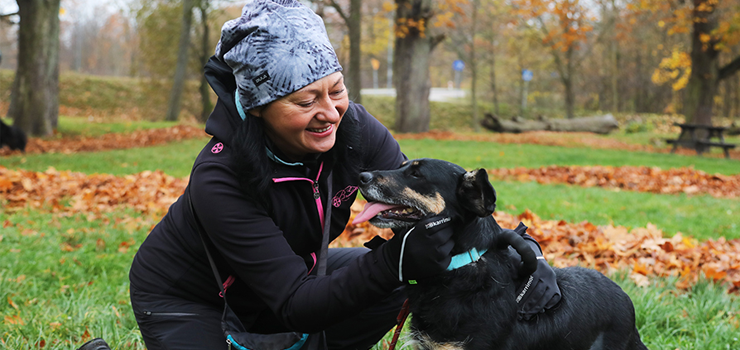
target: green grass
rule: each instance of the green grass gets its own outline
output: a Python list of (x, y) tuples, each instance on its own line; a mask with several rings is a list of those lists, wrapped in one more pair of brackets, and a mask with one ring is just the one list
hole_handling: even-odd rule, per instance
[(3, 316), (2, 339), (4, 349), (38, 349), (37, 344), (44, 340), (47, 349), (75, 349), (81, 345), (86, 330), (91, 337), (102, 337), (120, 349), (143, 349), (140, 334), (132, 314), (128, 292), (128, 271), (135, 251), (145, 237), (154, 221), (142, 218), (130, 210), (122, 210), (99, 219), (91, 219), (81, 214), (67, 216), (28, 210), (22, 210), (14, 214), (0, 212), (0, 221), (5, 227), (0, 235), (0, 299), (0, 312)]
[(655, 224), (669, 237), (680, 231), (684, 236), (689, 235), (701, 240), (723, 236), (729, 239), (740, 238), (740, 223), (736, 220), (740, 214), (740, 200), (716, 198), (706, 195), (695, 196), (679, 195), (659, 195), (648, 193), (621, 191), (617, 192), (598, 188), (586, 188), (564, 185), (541, 185), (534, 182), (525, 183), (504, 181), (492, 181), (497, 193), (497, 210), (517, 214), (527, 209), (545, 219), (572, 222), (588, 221), (597, 225), (609, 225), (624, 226), (629, 228), (644, 227), (649, 223)]
[(165, 128), (178, 125), (178, 122), (157, 121), (153, 122), (143, 121), (102, 121), (95, 118), (71, 117), (59, 116), (58, 136), (74, 136), (97, 137), (109, 133), (128, 133), (141, 130), (161, 128)]
[[(24, 209), (13, 213), (0, 212), (0, 222), (6, 225), (0, 236), (0, 312), (3, 318), (2, 334), (3, 348), (16, 350), (37, 349), (36, 345), (43, 340), (50, 349), (76, 349), (83, 341), (86, 330), (91, 337), (103, 337), (115, 349), (144, 349), (131, 309), (128, 293), (128, 271), (134, 254), (156, 220), (143, 217), (129, 210), (121, 210), (95, 219), (82, 213), (68, 216)], [(656, 278), (650, 288), (638, 287), (622, 273), (611, 277), (629, 294), (635, 304), (637, 325), (644, 343), (651, 349), (735, 349), (740, 347), (738, 328), (740, 324), (740, 298), (736, 295), (727, 295), (725, 287), (702, 280), (689, 293), (674, 288), (675, 279)], [(75, 249), (71, 252), (62, 248), (68, 245)], [(23, 324), (10, 322), (23, 319)]]
[(590, 165), (633, 166), (647, 166), (665, 169), (684, 167), (690, 167), (710, 173), (731, 174), (740, 173), (740, 161), (734, 160), (642, 152), (630, 152), (619, 150), (578, 148), (525, 144), (502, 144), (491, 142), (465, 141), (437, 141), (429, 139), (422, 140), (400, 140), (401, 149), (411, 158), (421, 158), (425, 157), (446, 159), (454, 162), (466, 168), (482, 167), (487, 169), (524, 167), (529, 168), (537, 168), (550, 165), (573, 165), (586, 166)]
[[(632, 227), (643, 227), (652, 222), (669, 236), (679, 232), (701, 239), (722, 237), (740, 239), (740, 228), (736, 218), (740, 210), (740, 200), (715, 198), (709, 196), (663, 195), (561, 185), (540, 185), (535, 183), (493, 182), (498, 192), (498, 209), (516, 214), (528, 208), (545, 219), (561, 219), (573, 222), (587, 220), (595, 224), (611, 224)], [(692, 166), (709, 173), (737, 173), (740, 164), (733, 160), (687, 156), (543, 146), (454, 141), (402, 140), (400, 145), (410, 158), (429, 157), (451, 160), (469, 169), (478, 168), (540, 167), (550, 165), (646, 165), (664, 168)], [(192, 163), (206, 141), (205, 137), (153, 147), (78, 154), (46, 154), (19, 156), (0, 159), (1, 164), (7, 167), (43, 171), (52, 166), (59, 170), (69, 170), (90, 173), (105, 173), (123, 175), (158, 169), (172, 176), (181, 177), (189, 175)]]

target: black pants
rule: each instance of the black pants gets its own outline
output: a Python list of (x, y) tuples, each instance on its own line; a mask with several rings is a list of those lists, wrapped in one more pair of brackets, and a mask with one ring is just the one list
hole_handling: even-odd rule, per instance
[[(226, 349), (227, 345), (220, 325), (223, 309), (200, 304), (177, 298), (138, 291), (131, 286), (131, 301), (135, 316), (148, 350), (171, 349)], [(397, 316), (406, 297), (404, 289), (399, 288), (380, 302), (358, 314), (325, 330), (326, 342), (329, 349), (369, 349), (379, 341), (395, 324)], [(350, 261), (367, 252), (366, 248), (330, 248), (327, 263), (327, 275), (339, 268), (347, 265)], [(303, 349), (308, 350), (309, 342)], [(143, 310), (150, 311), (146, 315)]]

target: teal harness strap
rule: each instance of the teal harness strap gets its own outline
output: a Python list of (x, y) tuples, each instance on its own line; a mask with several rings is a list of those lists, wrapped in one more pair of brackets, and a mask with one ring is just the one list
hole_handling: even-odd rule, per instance
[(472, 250), (453, 256), (449, 265), (447, 268), (447, 271), (451, 271), (471, 263), (478, 261), (481, 257), (481, 256), (487, 252), (487, 250), (483, 250), (479, 251), (475, 248), (470, 249)]

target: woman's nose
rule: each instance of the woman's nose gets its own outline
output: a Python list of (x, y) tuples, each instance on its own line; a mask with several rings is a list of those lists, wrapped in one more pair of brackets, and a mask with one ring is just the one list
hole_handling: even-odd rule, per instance
[(332, 123), (336, 123), (340, 120), (342, 112), (338, 109), (339, 102), (331, 99), (332, 98), (324, 98), (320, 103), (321, 107), (322, 107), (320, 111), (318, 111), (316, 118), (320, 120)]

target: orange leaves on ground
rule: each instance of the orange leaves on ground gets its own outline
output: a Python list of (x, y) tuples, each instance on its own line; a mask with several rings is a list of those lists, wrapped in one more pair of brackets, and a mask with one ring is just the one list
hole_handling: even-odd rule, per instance
[[(664, 238), (661, 230), (650, 224), (644, 228), (637, 228), (630, 230), (621, 226), (597, 226), (588, 222), (568, 223), (564, 221), (543, 220), (528, 210), (518, 215), (513, 215), (502, 212), (498, 212), (493, 215), (502, 227), (513, 228), (522, 222), (529, 227), (527, 232), (539, 242), (548, 261), (557, 267), (581, 265), (607, 273), (622, 269), (630, 270), (630, 278), (639, 285), (649, 286), (649, 277), (660, 276), (675, 276), (679, 278), (676, 286), (683, 289), (690, 288), (698, 279), (700, 274), (704, 274), (706, 278), (725, 284), (733, 292), (740, 291), (740, 238), (728, 241), (723, 238), (699, 243), (688, 237), (684, 237), (679, 233), (669, 238)], [(380, 229), (363, 222), (359, 225), (349, 224), (338, 240), (332, 243), (333, 246), (359, 246), (376, 235), (388, 238), (393, 235), (389, 229)], [(362, 209), (364, 202), (359, 201), (353, 204), (350, 222)]]
[[(136, 174), (119, 177), (106, 174), (87, 174), (65, 171), (60, 171), (50, 168), (44, 172), (37, 172), (22, 170), (11, 170), (0, 166), (0, 181), (11, 184), (0, 190), (0, 199), (5, 201), (6, 208), (29, 206), (36, 209), (49, 207), (53, 211), (100, 213), (109, 212), (121, 205), (131, 207), (142, 213), (160, 215), (182, 194), (187, 183), (187, 179), (178, 179), (167, 175), (160, 171), (147, 171)], [(64, 199), (69, 199), (69, 205), (64, 206), (60, 203)]]
[[(110, 133), (97, 137), (82, 137), (51, 139), (29, 138), (25, 153), (62, 153), (91, 152), (115, 149), (124, 149), (138, 147), (144, 147), (164, 144), (170, 142), (199, 137), (208, 137), (202, 127), (187, 125), (178, 125), (170, 127), (154, 129), (140, 130), (129, 133)], [(0, 156), (12, 154), (21, 154), (20, 151), (11, 151), (7, 148), (0, 148)], [(8, 184), (0, 181), (0, 191)]]
[(685, 193), (690, 195), (697, 194), (709, 194), (715, 197), (730, 198), (740, 197), (740, 175), (732, 175), (710, 174), (690, 168), (681, 168), (665, 170), (642, 166), (637, 167), (631, 166), (614, 167), (608, 166), (549, 166), (537, 169), (518, 168), (512, 169), (493, 169), (487, 171), (494, 177), (507, 180), (528, 181), (536, 181), (543, 184), (552, 183), (563, 183), (587, 187), (600, 187), (624, 190), (665, 194), (672, 194)]

